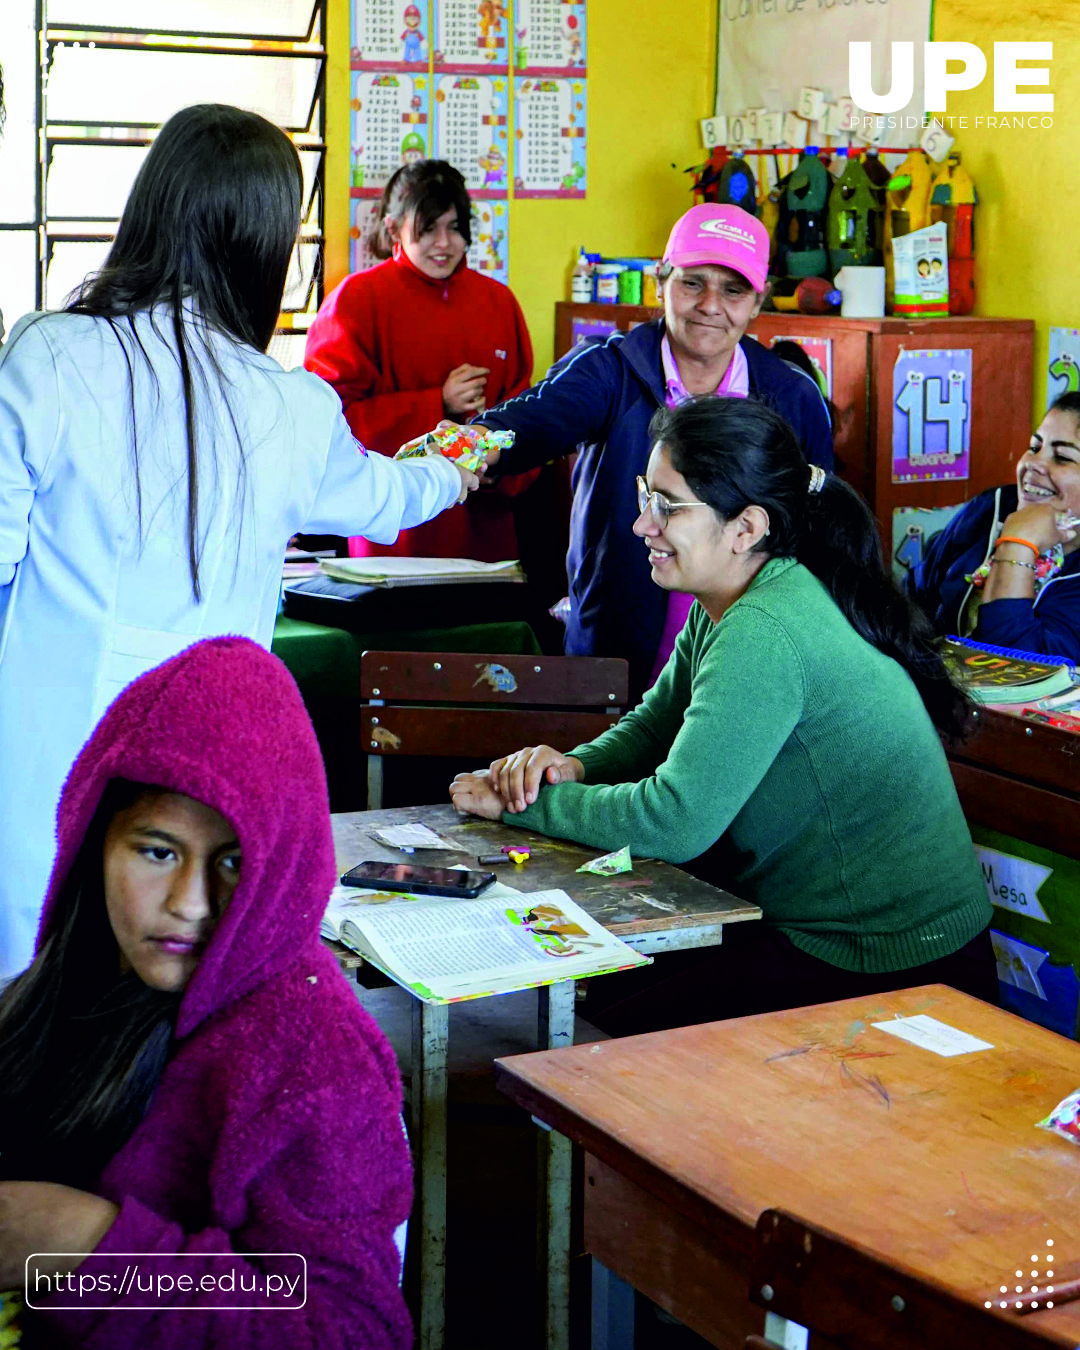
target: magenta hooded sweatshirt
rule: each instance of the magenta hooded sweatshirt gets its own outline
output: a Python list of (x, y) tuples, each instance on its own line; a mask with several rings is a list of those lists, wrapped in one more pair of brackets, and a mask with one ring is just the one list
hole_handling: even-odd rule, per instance
[(152, 1271), (199, 1277), (228, 1266), (255, 1279), (265, 1270), (255, 1253), (299, 1253), (307, 1262), (307, 1303), (297, 1310), (227, 1311), (224, 1307), (253, 1300), (225, 1292), (170, 1295), (174, 1309), (131, 1310), (152, 1301), (144, 1294), (116, 1295), (109, 1310), (57, 1311), (72, 1296), (52, 1293), (39, 1313), (24, 1315), (47, 1343), (97, 1350), (195, 1350), (209, 1346), (235, 1350), (335, 1350), (339, 1347), (408, 1347), (411, 1324), (399, 1287), (399, 1256), (393, 1236), (411, 1208), (411, 1165), (400, 1118), (401, 1087), (392, 1051), (318, 938), (319, 923), (335, 874), (327, 793), (320, 751), (295, 684), (280, 661), (246, 638), (219, 638), (199, 643), (136, 680), (112, 704), (77, 760), (63, 791), (58, 818), (58, 850), (42, 921), (43, 934), (53, 921), (61, 888), (109, 779), (124, 778), (188, 795), (216, 809), (234, 828), (241, 847), (241, 879), (180, 1002), (174, 1047), (142, 1122), (105, 1168), (94, 1191), (120, 1206), (119, 1216), (83, 1270), (113, 1273), (116, 1286), (142, 1253), (155, 1253)]

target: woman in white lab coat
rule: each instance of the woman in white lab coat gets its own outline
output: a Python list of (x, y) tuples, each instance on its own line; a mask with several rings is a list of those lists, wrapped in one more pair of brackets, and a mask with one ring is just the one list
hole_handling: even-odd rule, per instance
[(107, 704), (136, 676), (202, 637), (238, 633), (270, 646), (285, 546), (294, 532), (361, 534), (384, 544), (462, 499), (477, 480), (442, 457), (399, 463), (357, 447), (331, 387), (302, 369), (286, 373), (265, 351), (273, 334), (299, 220), (302, 179), (297, 152), (284, 134), (258, 116), (218, 104), (182, 110), (161, 129), (135, 182), (107, 262), (62, 312), (28, 317), (14, 327), (0, 361), (0, 982), (28, 964), (53, 854), (55, 811), (64, 777)]

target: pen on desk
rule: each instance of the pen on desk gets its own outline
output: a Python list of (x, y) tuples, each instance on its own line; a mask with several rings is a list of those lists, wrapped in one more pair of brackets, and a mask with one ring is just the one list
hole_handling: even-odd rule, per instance
[(1048, 1285), (1037, 1294), (1029, 1293), (1015, 1300), (1016, 1306), (1013, 1310), (1019, 1315), (1024, 1315), (1032, 1312), (1054, 1307), (1080, 1299), (1080, 1279), (1075, 1279), (1070, 1281)]

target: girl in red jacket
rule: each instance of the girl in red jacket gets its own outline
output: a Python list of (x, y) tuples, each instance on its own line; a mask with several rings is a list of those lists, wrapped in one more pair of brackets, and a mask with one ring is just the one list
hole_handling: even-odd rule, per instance
[[(445, 161), (429, 160), (400, 167), (384, 190), (377, 246), (386, 260), (374, 268), (348, 276), (325, 300), (308, 334), (305, 365), (335, 387), (355, 436), (368, 448), (391, 456), (405, 442), (434, 428), (443, 417), (462, 422), (527, 388), (531, 380), (532, 350), (522, 312), (509, 288), (469, 269), (464, 256), (471, 241), (471, 202), (462, 175)], [(441, 519), (401, 533), (394, 545), (376, 545), (357, 537), (349, 541), (353, 556), (386, 555), (468, 557), (490, 562), (519, 557), (510, 500), (535, 478), (535, 471), (508, 479), (478, 495), (463, 509), (446, 512)]]

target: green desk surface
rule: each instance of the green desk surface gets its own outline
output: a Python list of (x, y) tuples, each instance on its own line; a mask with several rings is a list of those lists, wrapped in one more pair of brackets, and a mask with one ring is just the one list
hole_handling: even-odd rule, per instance
[(492, 622), (450, 628), (358, 634), (293, 619), (278, 615), (271, 649), (287, 666), (305, 697), (360, 696), (360, 655), (366, 650), (482, 652), (532, 655), (540, 653), (540, 647), (530, 626), (523, 622)]

